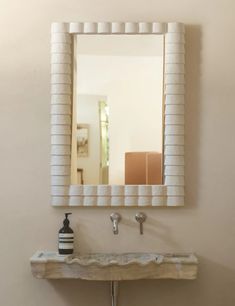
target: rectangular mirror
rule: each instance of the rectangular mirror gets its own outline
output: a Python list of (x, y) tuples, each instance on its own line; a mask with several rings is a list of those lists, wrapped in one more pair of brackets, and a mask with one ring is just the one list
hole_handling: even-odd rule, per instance
[(74, 58), (76, 70), (74, 72), (74, 103), (73, 112), (76, 112), (74, 128), (72, 132), (72, 165), (71, 170), (72, 184), (97, 185), (101, 184), (120, 185), (145, 185), (162, 184), (163, 121), (162, 115), (163, 109), (163, 35), (75, 35), (74, 40)]
[(180, 23), (112, 22), (80, 22), (76, 23), (53, 23), (51, 41), (51, 183), (52, 206), (180, 206), (184, 205), (184, 89), (185, 75), (184, 60), (185, 52), (184, 25)]

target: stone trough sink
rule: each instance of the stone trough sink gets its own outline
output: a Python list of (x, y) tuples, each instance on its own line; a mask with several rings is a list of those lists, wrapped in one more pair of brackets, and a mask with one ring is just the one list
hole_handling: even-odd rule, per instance
[(175, 254), (147, 253), (130, 253), (114, 254), (110, 253), (104, 254), (99, 253), (87, 254), (79, 254), (62, 256), (54, 252), (38, 251), (30, 259), (32, 271), (33, 275), (37, 278), (56, 279), (78, 279), (104, 281), (116, 281), (127, 280), (150, 279), (195, 279), (197, 275), (198, 260), (195, 255), (191, 253)]
[(152, 279), (183, 279), (191, 280), (197, 278), (197, 273), (198, 261), (195, 255), (191, 253), (173, 254), (149, 253), (125, 253), (119, 254), (105, 253), (81, 254), (62, 256), (55, 252), (42, 251), (38, 251), (30, 259), (32, 271), (33, 275), (37, 278), (52, 279), (77, 279), (103, 281), (110, 281), (111, 289), (111, 306), (118, 306), (118, 281), (127, 280)]

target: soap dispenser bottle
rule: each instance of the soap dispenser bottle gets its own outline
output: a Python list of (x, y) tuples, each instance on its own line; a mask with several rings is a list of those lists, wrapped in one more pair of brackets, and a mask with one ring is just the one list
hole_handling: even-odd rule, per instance
[(59, 241), (58, 248), (59, 254), (63, 255), (67, 254), (71, 254), (73, 253), (74, 245), (74, 233), (72, 229), (69, 226), (70, 220), (69, 222), (68, 216), (72, 213), (65, 213), (65, 218), (63, 222), (63, 226), (64, 225), (59, 231)]

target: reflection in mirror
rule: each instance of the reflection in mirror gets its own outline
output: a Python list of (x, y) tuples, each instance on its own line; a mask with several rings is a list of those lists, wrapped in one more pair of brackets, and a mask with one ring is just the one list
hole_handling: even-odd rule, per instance
[(163, 35), (76, 35), (74, 46), (74, 80), (72, 150), (72, 159), (71, 174), (72, 184), (108, 184), (112, 185), (153, 184), (162, 184), (163, 126), (163, 39)]

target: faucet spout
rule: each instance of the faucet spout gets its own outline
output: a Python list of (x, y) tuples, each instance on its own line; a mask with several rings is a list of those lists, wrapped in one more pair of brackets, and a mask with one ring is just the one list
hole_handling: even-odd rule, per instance
[(118, 213), (112, 213), (110, 216), (110, 218), (112, 222), (113, 233), (116, 235), (119, 233), (118, 227), (118, 223), (119, 223), (121, 219), (121, 215)]
[(118, 222), (119, 221), (115, 220), (113, 222), (113, 232), (114, 234), (118, 234)]

